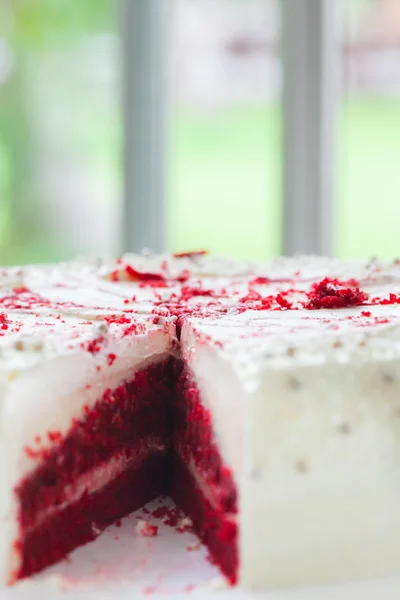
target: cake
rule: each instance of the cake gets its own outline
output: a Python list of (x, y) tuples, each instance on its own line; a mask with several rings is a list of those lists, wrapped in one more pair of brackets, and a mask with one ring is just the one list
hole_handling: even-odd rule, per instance
[(0, 584), (14, 583), (61, 559), (76, 547), (97, 537), (106, 526), (161, 494), (169, 494), (192, 521), (194, 529), (229, 582), (249, 587), (310, 584), (390, 573), (400, 570), (400, 541), (395, 532), (400, 525), (400, 263), (351, 262), (315, 257), (280, 258), (264, 264), (210, 258), (203, 251), (170, 256), (126, 255), (116, 261), (98, 260), (0, 270)]

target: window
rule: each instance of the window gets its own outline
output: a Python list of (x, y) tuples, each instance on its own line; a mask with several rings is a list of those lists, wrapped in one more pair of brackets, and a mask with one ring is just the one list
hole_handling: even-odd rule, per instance
[[(282, 252), (300, 251), (334, 253), (342, 257), (363, 257), (372, 253), (388, 257), (398, 254), (400, 123), (400, 13), (398, 0), (295, 0), (120, 0), (31, 0), (27, 2), (3, 1), (0, 7), (0, 264), (68, 259), (80, 254), (109, 253), (138, 249), (145, 245), (177, 251), (207, 247), (212, 252), (260, 260)], [(331, 75), (340, 59), (342, 80), (340, 100), (332, 91)], [(333, 7), (342, 8), (337, 23)], [(120, 5), (125, 7), (124, 19), (120, 19)], [(124, 137), (126, 161), (121, 160)], [(336, 38), (336, 24), (340, 25), (340, 39)]]
[(118, 248), (118, 222), (120, 218), (120, 153), (119, 46), (117, 31), (117, 3), (113, 0), (32, 0), (28, 3), (5, 0), (0, 5), (0, 260), (1, 264), (56, 260), (87, 253), (116, 252)]
[(338, 201), (336, 207), (335, 247), (337, 254), (343, 257), (364, 257), (373, 254), (388, 258), (399, 255), (400, 195), (400, 3), (396, 0), (342, 0), (344, 25), (342, 29), (343, 93), (340, 114), (338, 182)]
[(170, 66), (171, 102), (172, 106), (168, 165), (167, 242), (170, 249), (177, 250), (204, 247), (215, 253), (257, 259), (265, 259), (280, 252), (281, 244), (281, 76), (281, 67), (279, 46), (280, 6), (276, 0), (175, 0), (172, 23), (172, 52)]

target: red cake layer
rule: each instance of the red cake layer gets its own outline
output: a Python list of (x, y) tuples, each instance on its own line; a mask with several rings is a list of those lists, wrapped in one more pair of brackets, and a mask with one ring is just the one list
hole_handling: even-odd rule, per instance
[[(77, 546), (94, 538), (99, 531), (115, 519), (125, 515), (165, 491), (168, 477), (168, 454), (171, 436), (171, 425), (170, 418), (172, 397), (170, 385), (170, 360), (136, 373), (134, 379), (121, 385), (113, 391), (107, 390), (102, 398), (92, 407), (87, 407), (83, 419), (74, 421), (67, 435), (63, 438), (56, 432), (49, 432), (49, 438), (59, 440), (50, 450), (26, 448), (30, 456), (34, 452), (42, 458), (40, 465), (17, 486), (16, 493), (20, 506), (20, 539), (17, 546), (22, 556), (22, 566), (15, 578), (26, 576), (60, 559)], [(123, 471), (116, 474), (116, 478), (91, 495), (86, 492), (70, 504), (77, 481), (91, 482), (91, 472), (122, 461)]]
[(193, 382), (188, 370), (184, 369), (178, 381), (174, 405), (172, 477), (170, 493), (173, 499), (193, 521), (194, 530), (208, 548), (213, 559), (232, 584), (237, 581), (238, 562), (237, 501), (237, 492), (231, 471), (224, 463), (213, 437), (211, 412), (202, 405), (199, 391)]

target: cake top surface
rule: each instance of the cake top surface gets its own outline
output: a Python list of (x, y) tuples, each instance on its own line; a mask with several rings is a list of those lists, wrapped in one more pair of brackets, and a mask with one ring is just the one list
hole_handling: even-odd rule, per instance
[(142, 255), (127, 254), (115, 261), (102, 259), (80, 260), (54, 265), (16, 267), (0, 270), (0, 369), (20, 368), (56, 355), (82, 349), (95, 353), (102, 351), (103, 340), (109, 338), (126, 343), (138, 336), (160, 332), (175, 339), (185, 321), (197, 342), (211, 345), (234, 361), (270, 362), (276, 366), (287, 366), (298, 360), (314, 364), (326, 359), (345, 360), (351, 356), (366, 357), (369, 348), (374, 356), (393, 357), (398, 355), (400, 341), (400, 261), (384, 263), (376, 259), (365, 261), (344, 261), (313, 256), (275, 259), (265, 264), (209, 257), (203, 252), (174, 255), (154, 255), (148, 252)]

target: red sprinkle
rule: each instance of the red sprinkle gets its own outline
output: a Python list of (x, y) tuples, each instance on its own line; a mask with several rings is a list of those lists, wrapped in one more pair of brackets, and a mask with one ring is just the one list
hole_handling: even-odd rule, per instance
[(390, 292), (388, 300), (387, 298), (374, 298), (371, 303), (371, 304), (376, 305), (389, 305), (400, 304), (400, 295), (398, 295), (391, 293)]
[(285, 297), (290, 291), (280, 293), (276, 295), (269, 295), (264, 297), (259, 293), (250, 287), (249, 292), (246, 296), (240, 298), (238, 303), (245, 304), (244, 309), (249, 308), (260, 311), (265, 310), (276, 310), (291, 309), (293, 306)]
[(124, 328), (123, 333), (123, 337), (125, 337), (131, 334), (135, 334), (139, 332), (140, 328), (138, 324), (134, 323), (133, 323), (128, 326)]
[(101, 336), (88, 342), (87, 346), (87, 350), (91, 353), (94, 354), (98, 353), (101, 349), (101, 345), (104, 340), (104, 336)]
[(186, 281), (190, 278), (190, 271), (186, 269), (185, 269), (176, 277), (177, 281), (182, 283)]
[(261, 277), (261, 276), (255, 278), (249, 282), (251, 286), (252, 285), (267, 284), (271, 283), (271, 279), (267, 277)]
[(277, 294), (277, 295), (275, 298), (276, 302), (283, 308), (285, 308), (290, 309), (292, 306), (292, 304), (285, 299), (282, 295), (283, 294)]
[(158, 526), (143, 522), (140, 527), (139, 530), (139, 534), (144, 537), (153, 537), (157, 536), (158, 532)]
[(116, 354), (112, 353), (109, 353), (107, 357), (107, 361), (109, 366), (113, 366), (112, 365), (116, 359), (117, 358)]
[(181, 300), (186, 301), (197, 296), (210, 297), (214, 296), (213, 290), (207, 289), (203, 289), (199, 287), (195, 287), (183, 286), (181, 289)]
[(131, 322), (131, 320), (129, 317), (118, 315), (111, 315), (109, 316), (105, 316), (104, 319), (109, 325), (112, 324), (118, 324), (122, 325), (123, 324), (127, 324)]
[(6, 330), (8, 329), (8, 325), (9, 321), (8, 321), (6, 313), (0, 313), (0, 319), (1, 329)]
[(201, 250), (197, 251), (192, 251), (188, 252), (174, 253), (173, 256), (175, 258), (188, 258), (193, 259), (199, 257), (204, 256), (208, 254), (208, 250)]
[(157, 288), (165, 288), (169, 287), (169, 285), (167, 281), (163, 279), (147, 279), (149, 280), (142, 281), (139, 283), (139, 287), (142, 288), (148, 287)]
[(155, 273), (145, 272), (141, 272), (135, 269), (130, 265), (126, 265), (125, 270), (128, 275), (132, 280), (145, 281), (153, 280), (154, 281), (164, 281), (165, 279), (161, 274)]

